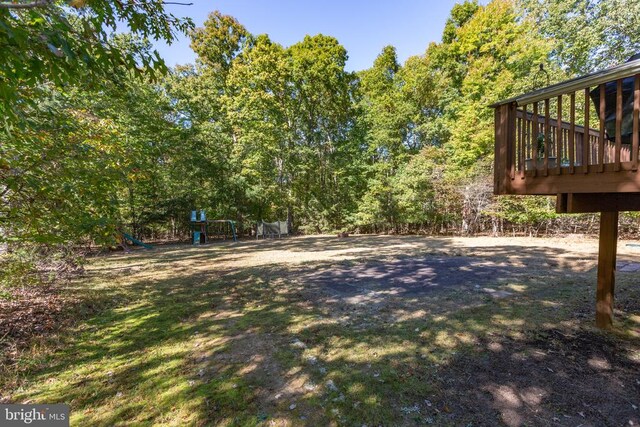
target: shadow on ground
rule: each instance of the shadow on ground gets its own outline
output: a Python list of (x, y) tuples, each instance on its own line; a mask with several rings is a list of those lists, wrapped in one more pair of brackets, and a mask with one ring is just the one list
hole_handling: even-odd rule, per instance
[(640, 390), (640, 341), (632, 335), (640, 328), (637, 274), (619, 274), (617, 333), (604, 334), (591, 328), (594, 274), (591, 258), (568, 247), (539, 246), (525, 247), (460, 245), (448, 239), (368, 238), (347, 240), (319, 238), (205, 246), (201, 248), (166, 247), (158, 251), (111, 257), (98, 261), (78, 290), (92, 282), (92, 296), (104, 310), (61, 337), (53, 352), (44, 355), (26, 371), (26, 380), (8, 396), (10, 401), (65, 402), (71, 404), (74, 424), (111, 425), (118, 423), (220, 425), (529, 425), (618, 425), (639, 422)]

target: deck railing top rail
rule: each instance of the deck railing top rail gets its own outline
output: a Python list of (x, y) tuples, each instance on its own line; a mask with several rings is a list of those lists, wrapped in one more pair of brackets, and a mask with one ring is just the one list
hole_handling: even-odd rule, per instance
[(640, 73), (640, 58), (617, 66), (565, 81), (537, 90), (530, 92), (492, 104), (490, 107), (494, 108), (498, 106), (515, 102), (520, 106), (537, 102), (557, 96), (577, 91), (589, 87), (632, 76)]

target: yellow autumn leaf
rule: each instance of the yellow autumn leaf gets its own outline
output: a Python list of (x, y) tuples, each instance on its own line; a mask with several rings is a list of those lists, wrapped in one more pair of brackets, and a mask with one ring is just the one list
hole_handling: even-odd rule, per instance
[(86, 4), (86, 0), (71, 0), (69, 3), (69, 5), (75, 8), (81, 8), (85, 6)]

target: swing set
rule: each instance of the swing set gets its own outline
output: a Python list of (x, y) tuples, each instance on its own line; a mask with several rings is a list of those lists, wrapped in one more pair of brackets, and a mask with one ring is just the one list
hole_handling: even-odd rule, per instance
[(236, 222), (232, 220), (220, 219), (222, 220), (207, 220), (205, 211), (201, 209), (198, 216), (198, 211), (195, 210), (191, 212), (191, 219), (190, 224), (191, 228), (192, 242), (195, 245), (204, 244), (208, 242), (210, 237), (226, 239), (230, 236), (234, 242), (237, 242)]

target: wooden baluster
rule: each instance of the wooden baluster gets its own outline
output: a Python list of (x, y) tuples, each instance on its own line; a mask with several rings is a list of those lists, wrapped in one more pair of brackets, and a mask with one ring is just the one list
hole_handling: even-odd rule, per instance
[(511, 157), (510, 179), (513, 180), (517, 172), (518, 167), (517, 162), (519, 146), (520, 132), (520, 119), (518, 116), (518, 111), (516, 107), (515, 116), (513, 119), (514, 122), (513, 125), (514, 130), (513, 135), (514, 136), (513, 143), (513, 149), (511, 153), (512, 159)]
[(517, 109), (516, 107), (514, 119), (515, 120), (514, 127), (514, 149), (512, 161), (512, 165), (510, 175), (511, 180), (514, 180), (515, 178), (516, 171), (519, 171), (519, 167), (518, 162), (521, 143), (521, 130), (522, 122), (521, 118), (517, 118)]
[(569, 147), (568, 146), (569, 160), (569, 170), (570, 174), (574, 174), (575, 144), (575, 93), (571, 93), (570, 98), (570, 125), (568, 137), (568, 141)]
[(527, 168), (526, 163), (526, 159), (531, 157), (528, 157), (531, 150), (531, 133), (533, 132), (532, 127), (532, 121), (528, 117), (528, 111), (527, 114), (527, 119), (525, 123), (525, 149), (523, 153), (524, 154), (523, 159), (523, 169), (525, 173), (523, 173), (522, 178), (523, 180), (525, 177)]
[(548, 168), (549, 154), (551, 142), (550, 115), (550, 99), (545, 99), (545, 107), (544, 130), (544, 176), (548, 176)]
[(556, 141), (556, 174), (560, 175), (561, 171), (562, 156), (563, 150), (564, 138), (562, 126), (563, 125), (562, 114), (562, 94), (557, 99), (557, 118)]
[(584, 92), (585, 96), (584, 113), (584, 128), (582, 141), (583, 141), (582, 163), (583, 167), (583, 171), (586, 175), (588, 173), (589, 159), (589, 153), (591, 149), (590, 126), (590, 91), (587, 87)]
[(615, 130), (615, 157), (614, 171), (620, 171), (621, 152), (622, 136), (621, 128), (622, 124), (622, 79), (618, 79), (616, 87), (616, 107)]
[(638, 163), (640, 131), (639, 117), (640, 115), (640, 73), (634, 77), (634, 97), (633, 120), (632, 150), (631, 155), (632, 166), (632, 170), (636, 171), (638, 168)]
[(513, 154), (513, 162), (514, 166), (511, 170), (511, 179), (516, 179), (516, 172), (520, 172), (521, 165), (520, 160), (520, 152), (522, 149), (522, 124), (523, 118), (518, 118), (517, 108), (515, 117), (516, 123), (514, 124), (515, 130), (515, 150)]
[[(502, 179), (501, 178), (502, 156), (504, 135), (502, 121), (502, 107), (494, 108), (494, 133), (495, 137), (494, 146), (495, 153), (494, 154), (494, 194), (499, 194), (506, 189), (501, 184)], [(258, 232), (255, 233), (258, 237)]]
[(605, 126), (606, 104), (606, 93), (604, 84), (600, 84), (599, 87), (600, 94), (599, 111), (599, 133), (598, 156), (598, 172), (604, 172), (604, 160)]
[(517, 141), (518, 136), (517, 133), (517, 106), (514, 102), (508, 105), (507, 132), (507, 158), (509, 170), (509, 177), (513, 180), (515, 176)]
[[(529, 120), (528, 123), (528, 134), (527, 138), (529, 154), (533, 152), (534, 136), (534, 124), (533, 120)], [(525, 165), (526, 163), (526, 156), (525, 158)], [(532, 156), (528, 158), (532, 158), (534, 156)]]
[[(569, 168), (569, 174), (573, 168), (571, 166), (573, 162), (571, 160), (571, 153), (573, 153), (573, 149), (569, 149), (570, 142), (569, 141), (569, 134), (571, 133), (571, 129), (565, 129), (564, 132), (564, 138), (565, 144), (563, 149), (566, 156), (567, 156), (567, 160)], [(569, 124), (569, 127), (571, 127), (571, 124)], [(565, 166), (567, 166), (566, 163)]]
[(518, 153), (519, 157), (519, 171), (522, 178), (524, 177), (524, 169), (525, 171), (524, 161), (526, 149), (527, 143), (526, 145), (527, 123), (527, 106), (523, 104), (522, 109), (522, 115), (521, 138), (521, 148)]
[(564, 129), (563, 127), (563, 146), (562, 151), (564, 154), (566, 160), (569, 164), (569, 129)]
[(531, 149), (532, 151), (531, 156), (533, 168), (533, 175), (535, 176), (537, 175), (538, 161), (538, 141), (539, 127), (538, 106), (538, 102), (534, 102), (533, 105), (532, 133), (531, 138)]
[(574, 166), (578, 166), (581, 165), (581, 160), (583, 156), (583, 154), (581, 150), (583, 146), (583, 140), (582, 138), (583, 134), (579, 132), (574, 132), (575, 140), (575, 148), (574, 152), (575, 156), (574, 155), (575, 162)]

